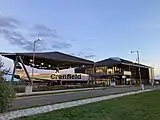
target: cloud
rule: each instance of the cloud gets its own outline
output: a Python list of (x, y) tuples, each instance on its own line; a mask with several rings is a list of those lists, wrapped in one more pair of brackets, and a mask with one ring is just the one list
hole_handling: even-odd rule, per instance
[(30, 29), (22, 28), (21, 23), (20, 21), (16, 19), (11, 17), (7, 17), (0, 15), (0, 35), (4, 37), (10, 44), (20, 47), (23, 49), (28, 50), (33, 50), (33, 41), (29, 41), (35, 39), (35, 37), (37, 38), (41, 37), (43, 42), (38, 42), (36, 45), (36, 50), (52, 50), (53, 48), (56, 49), (66, 49), (71, 47), (72, 45), (63, 40), (62, 37), (59, 36), (56, 30), (48, 27), (47, 26), (38, 24), (39, 25), (35, 25)]
[(20, 25), (21, 25), (20, 21), (19, 21), (16, 19), (11, 17), (7, 17), (0, 15), (0, 28), (3, 28), (1, 27), (6, 28), (18, 28), (19, 26)]
[(92, 58), (96, 56), (95, 54), (88, 53), (80, 52), (76, 55), (78, 56), (86, 58)]
[[(32, 52), (33, 48), (33, 42), (31, 41), (26, 41), (23, 47), (23, 48), (27, 50), (31, 50)], [(41, 43), (37, 43), (39, 44), (36, 44), (36, 52), (38, 50), (39, 51), (46, 50), (48, 48), (46, 47), (45, 46), (45, 45)]]
[(23, 45), (25, 40), (25, 39), (20, 33), (13, 31), (13, 32), (6, 29), (0, 29), (0, 34), (4, 36), (4, 38), (6, 38), (11, 44), (18, 45)]
[(0, 15), (0, 35), (2, 36), (7, 40), (8, 40), (9, 43), (13, 45), (19, 46), (23, 48), (28, 44), (28, 40), (27, 42), (25, 35), (24, 37), (21, 32), (17, 31), (20, 27), (21, 23), (20, 21), (14, 18), (10, 17), (8, 17)]
[(77, 55), (77, 56), (84, 57), (85, 56), (83, 52), (79, 52)]
[[(9, 41), (9, 43), (12, 43), (10, 44), (18, 46), (26, 50), (33, 50), (33, 41), (29, 41), (26, 39), (27, 38), (23, 36), (20, 32), (16, 31), (12, 31), (5, 29), (0, 29), (0, 35), (3, 35), (5, 39)], [(42, 45), (40, 45), (36, 48), (39, 50), (44, 49), (46, 48), (42, 47)]]
[(50, 28), (45, 26), (46, 25), (35, 25), (33, 28), (33, 33), (29, 34), (32, 36), (37, 37), (49, 37), (56, 38), (60, 38), (60, 37), (55, 29)]
[(6, 34), (5, 36), (6, 40), (7, 38), (8, 40), (11, 44), (23, 46), (25, 43), (26, 39), (21, 33), (13, 31), (14, 32), (7, 32), (10, 34)]
[[(87, 58), (92, 58), (96, 56), (97, 55), (93, 53), (96, 51), (92, 48), (85, 48), (84, 50), (76, 54), (77, 56), (86, 58), (89, 59)], [(84, 51), (86, 52), (83, 52)]]
[(95, 54), (89, 54), (91, 55), (86, 55), (85, 58), (92, 58), (96, 56)]
[(71, 47), (72, 45), (68, 43), (62, 42), (55, 42), (52, 46), (52, 48), (59, 49), (66, 49)]
[(62, 39), (63, 38), (59, 35), (58, 34), (57, 30), (55, 29), (50, 28), (42, 24), (36, 24), (38, 25), (34, 25), (32, 29), (33, 29), (33, 33), (30, 34), (31, 37), (37, 37), (37, 38), (39, 37), (47, 40), (49, 44), (50, 47), (47, 49), (66, 49), (71, 47), (73, 46)]

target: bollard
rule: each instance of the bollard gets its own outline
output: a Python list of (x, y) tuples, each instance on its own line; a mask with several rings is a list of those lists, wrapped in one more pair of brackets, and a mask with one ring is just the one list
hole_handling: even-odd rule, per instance
[(141, 84), (141, 90), (144, 90), (144, 84)]
[(31, 94), (32, 92), (33, 86), (31, 85), (27, 85), (25, 88), (25, 94)]

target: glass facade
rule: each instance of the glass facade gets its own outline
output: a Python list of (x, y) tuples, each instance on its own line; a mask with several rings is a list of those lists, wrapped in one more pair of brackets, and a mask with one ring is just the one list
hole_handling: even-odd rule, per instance
[(93, 75), (94, 73), (94, 69), (92, 68), (87, 68), (86, 70), (85, 68), (85, 73), (89, 75)]
[[(91, 75), (93, 75), (94, 73), (95, 79), (95, 83), (98, 84), (103, 84), (110, 85), (111, 81), (113, 81), (113, 76), (120, 75), (122, 74), (122, 70), (120, 66), (115, 66), (111, 67), (105, 66), (99, 66), (95, 67), (95, 69), (92, 68), (86, 68), (85, 73)], [(94, 71), (95, 70), (95, 73)]]
[[(127, 85), (132, 84), (139, 84), (139, 67), (133, 66), (125, 65), (119, 64), (121, 65), (109, 66), (111, 67), (105, 66), (96, 66), (94, 70), (94, 68), (86, 68), (85, 71), (86, 74), (93, 75), (94, 77), (95, 83), (98, 84), (103, 84), (110, 85), (111, 83), (111, 81), (115, 81), (117, 85), (118, 84), (129, 84)], [(148, 68), (141, 68), (141, 73), (142, 81), (146, 84), (148, 84), (149, 78)], [(124, 79), (121, 77), (124, 76), (124, 72), (124, 71), (130, 72), (132, 74), (130, 75), (125, 75), (127, 77)], [(95, 73), (94, 71), (95, 69)]]
[(97, 73), (103, 75), (108, 75), (121, 74), (123, 72), (122, 69), (122, 68), (116, 66), (112, 67), (103, 66), (99, 67), (95, 67), (95, 73)]

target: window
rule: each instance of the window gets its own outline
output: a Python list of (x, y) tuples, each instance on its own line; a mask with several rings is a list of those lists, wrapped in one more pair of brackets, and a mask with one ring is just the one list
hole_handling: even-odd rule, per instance
[(107, 67), (105, 66), (101, 66), (103, 67), (96, 67), (96, 73), (105, 74), (107, 73)]
[(85, 71), (86, 74), (93, 74), (93, 68), (87, 68)]

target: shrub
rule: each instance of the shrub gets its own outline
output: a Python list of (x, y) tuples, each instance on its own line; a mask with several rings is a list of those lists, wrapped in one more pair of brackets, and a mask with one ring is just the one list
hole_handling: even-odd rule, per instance
[(14, 88), (13, 90), (12, 86), (7, 83), (6, 80), (5, 76), (9, 71), (4, 69), (4, 66), (1, 60), (0, 63), (0, 112), (4, 112), (6, 110), (11, 106), (9, 105), (12, 100), (14, 99), (15, 95)]

